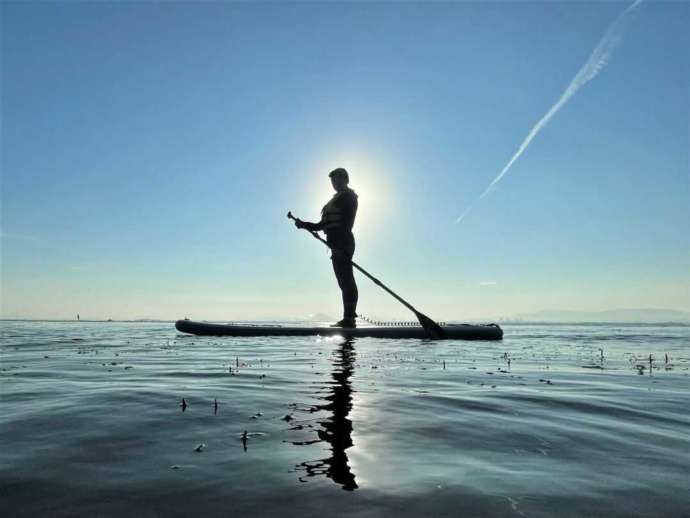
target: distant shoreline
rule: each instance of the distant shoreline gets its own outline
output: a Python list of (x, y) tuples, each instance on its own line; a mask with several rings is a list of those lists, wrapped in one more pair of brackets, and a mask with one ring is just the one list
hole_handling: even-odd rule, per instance
[[(634, 326), (647, 327), (690, 327), (690, 322), (675, 322), (671, 321), (665, 322), (603, 322), (587, 321), (578, 322), (534, 321), (499, 321), (495, 321), (498, 325), (521, 326), (531, 326), (535, 325), (548, 326), (613, 326), (630, 327)], [(33, 319), (11, 318), (0, 318), (0, 322), (22, 322), (65, 323), (125, 323), (148, 324), (155, 323), (166, 324), (174, 324), (177, 320), (157, 320), (149, 319), (127, 320), (91, 320), (83, 319), (79, 320), (69, 319)], [(298, 323), (310, 322), (310, 320), (297, 320), (293, 319), (277, 320), (250, 320), (237, 319), (233, 320), (199, 320), (205, 322), (215, 322), (219, 323), (232, 322), (258, 323), (293, 322), (300, 322)], [(475, 323), (486, 323), (491, 321), (490, 319), (482, 320), (473, 319), (464, 322), (456, 321), (446, 321), (450, 324)]]

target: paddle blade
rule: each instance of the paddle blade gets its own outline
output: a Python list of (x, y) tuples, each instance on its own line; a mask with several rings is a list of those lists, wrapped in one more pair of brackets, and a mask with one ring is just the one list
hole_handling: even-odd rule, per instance
[(440, 325), (433, 320), (422, 313), (416, 312), (416, 315), (421, 325), (424, 329), (428, 336), (433, 339), (444, 339), (448, 337), (445, 332)]

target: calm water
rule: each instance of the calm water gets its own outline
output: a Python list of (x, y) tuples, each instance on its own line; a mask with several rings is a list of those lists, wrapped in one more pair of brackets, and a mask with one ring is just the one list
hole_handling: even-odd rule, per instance
[(180, 335), (171, 324), (2, 322), (1, 326), (2, 452), (0, 456), (1, 512), (4, 516), (105, 516), (114, 515), (151, 516), (341, 515), (348, 516), (690, 516), (690, 327), (635, 326), (506, 326), (503, 342), (447, 342), (297, 338), (204, 338)]

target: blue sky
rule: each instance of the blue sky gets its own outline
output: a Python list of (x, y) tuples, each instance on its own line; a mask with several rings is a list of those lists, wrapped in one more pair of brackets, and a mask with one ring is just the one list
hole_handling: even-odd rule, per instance
[[(299, 318), (318, 312), (339, 314), (339, 295), (325, 249), (286, 220), (286, 210), (313, 221), (330, 194), (327, 172), (340, 165), (350, 170), (352, 187), (360, 194), (356, 259), (425, 312), (440, 319), (489, 318), (549, 308), (595, 310), (622, 307), (663, 307), (690, 310), (690, 189), (689, 172), (690, 69), (687, 2), (642, 2), (607, 67), (570, 100), (520, 157), (495, 191), (480, 201), (459, 225), (454, 220), (495, 178), (539, 118), (554, 104), (612, 22), (630, 3), (606, 2), (433, 3), (2, 3), (2, 314), (39, 317), (150, 318), (246, 319)], [(383, 318), (407, 318), (405, 309), (360, 277), (360, 313)]]

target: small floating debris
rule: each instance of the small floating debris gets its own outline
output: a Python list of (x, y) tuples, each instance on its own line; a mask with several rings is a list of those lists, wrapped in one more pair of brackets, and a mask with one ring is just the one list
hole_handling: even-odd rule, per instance
[(204, 443), (199, 443), (194, 449), (195, 452), (201, 452), (206, 448), (206, 444)]
[(262, 437), (268, 435), (264, 432), (249, 432), (245, 430), (245, 431), (240, 434), (239, 435), (240, 440), (249, 439), (253, 437)]
[(284, 415), (281, 419), (287, 422), (289, 422), (295, 419), (291, 414)]
[(263, 415), (262, 412), (258, 411), (260, 412), (258, 412), (252, 416), (250, 417), (253, 419), (257, 419)]

